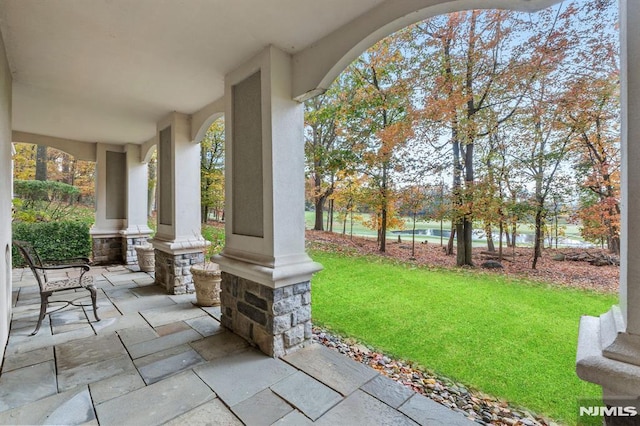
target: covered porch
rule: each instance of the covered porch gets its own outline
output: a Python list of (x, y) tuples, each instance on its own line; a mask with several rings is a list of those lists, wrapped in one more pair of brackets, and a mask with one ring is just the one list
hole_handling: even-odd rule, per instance
[[(0, 266), (0, 349), (5, 349), (10, 365), (33, 349), (42, 349), (45, 369), (53, 369), (51, 353), (76, 351), (61, 335), (97, 340), (112, 339), (123, 364), (132, 372), (137, 360), (168, 348), (131, 355), (135, 347), (148, 348), (179, 335), (194, 367), (162, 381), (191, 376), (206, 396), (198, 406), (218, 399), (230, 409), (241, 400), (224, 400), (224, 391), (196, 373), (251, 356), (296, 375), (297, 367), (290, 359), (313, 352), (310, 311), (302, 309), (311, 296), (310, 279), (321, 268), (304, 252), (304, 215), (303, 101), (324, 92), (344, 68), (374, 42), (407, 25), (438, 14), (478, 7), (536, 10), (557, 2), (553, 0), (381, 0), (306, 2), (286, 0), (275, 6), (270, 2), (184, 2), (128, 1), (44, 2), (33, 0), (0, 0), (0, 246), (5, 254)], [(28, 315), (28, 308), (21, 306), (21, 281), (11, 271), (11, 142), (44, 143), (97, 163), (94, 252), (105, 263), (116, 257), (126, 262), (130, 247), (151, 234), (146, 225), (146, 160), (156, 146), (159, 154), (159, 225), (153, 243), (156, 254), (155, 286), (150, 286), (149, 277), (123, 278), (123, 288), (111, 281), (119, 271), (102, 271), (100, 281), (115, 295), (104, 309), (115, 315), (90, 329), (52, 323), (52, 335), (20, 336), (22, 315)], [(634, 216), (640, 209), (640, 143), (640, 73), (640, 2), (621, 0), (622, 216), (620, 304), (600, 318), (583, 318), (576, 366), (580, 377), (603, 386), (605, 398), (626, 398), (637, 404), (640, 384), (640, 228)], [(183, 268), (202, 252), (198, 174), (199, 140), (213, 120), (224, 114), (226, 126), (226, 246), (216, 260), (223, 270), (223, 298), (219, 314), (184, 306), (212, 330), (220, 324), (232, 331), (208, 336), (172, 312), (188, 299), (189, 277)], [(208, 343), (225, 335), (231, 341), (246, 342), (272, 358), (266, 358), (252, 349), (209, 360), (205, 359), (217, 346)], [(164, 410), (164, 400), (142, 406), (147, 414)], [(126, 299), (159, 300), (160, 306), (137, 306)], [(163, 353), (143, 372), (166, 368), (156, 360), (176, 354)], [(147, 384), (131, 392), (130, 399), (157, 384)], [(82, 385), (82, 400), (90, 393), (92, 379)], [(265, 368), (264, 389), (275, 391)], [(24, 367), (1, 373), (3, 381)], [(61, 364), (57, 371), (71, 370), (82, 367)], [(177, 332), (170, 332), (175, 322), (187, 324)], [(124, 332), (140, 326), (144, 330), (131, 336)], [(52, 377), (57, 395), (62, 377)], [(365, 381), (352, 388), (358, 396)], [(253, 376), (246, 384), (262, 383)], [(101, 410), (98, 403), (95, 410), (99, 422)], [(205, 342), (199, 353), (197, 341)], [(198, 407), (183, 408), (181, 414)]]
[(281, 359), (270, 358), (220, 324), (220, 308), (198, 308), (193, 295), (167, 295), (150, 274), (120, 267), (93, 267), (99, 291), (99, 309), (102, 320), (89, 322), (81, 307), (72, 307), (47, 316), (39, 335), (29, 337), (38, 315), (39, 295), (29, 270), (14, 270), (12, 301), (14, 315), (0, 380), (0, 424), (99, 424), (104, 425), (203, 424), (246, 425), (363, 424), (435, 424), (458, 425), (472, 424), (465, 417), (381, 375), (376, 371), (317, 343)]

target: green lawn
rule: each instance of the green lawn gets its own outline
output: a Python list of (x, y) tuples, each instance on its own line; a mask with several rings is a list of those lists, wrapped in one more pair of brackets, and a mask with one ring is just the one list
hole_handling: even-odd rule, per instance
[(438, 373), (477, 389), (569, 424), (576, 424), (577, 398), (601, 397), (599, 387), (579, 380), (575, 373), (575, 356), (580, 315), (600, 315), (618, 301), (615, 296), (529, 283), (481, 273), (421, 269), (372, 257), (351, 257), (314, 251), (311, 256), (326, 268), (313, 277), (313, 320), (340, 333), (354, 337), (391, 355), (416, 362)]

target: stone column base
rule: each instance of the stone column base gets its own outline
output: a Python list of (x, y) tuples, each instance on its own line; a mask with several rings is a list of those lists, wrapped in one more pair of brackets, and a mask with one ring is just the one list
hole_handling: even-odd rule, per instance
[(106, 236), (92, 235), (92, 244), (93, 262), (97, 265), (122, 264), (123, 258), (123, 245), (121, 236), (118, 235), (114, 236)]
[(123, 234), (121, 243), (122, 245), (123, 261), (125, 265), (138, 265), (137, 253), (134, 247), (148, 244), (150, 236), (149, 234)]
[(223, 272), (221, 287), (221, 323), (226, 327), (258, 347), (262, 352), (273, 357), (280, 357), (303, 347), (309, 342), (312, 336), (311, 313), (311, 287), (308, 281), (276, 288), (272, 288), (228, 273)]
[(177, 294), (193, 293), (195, 289), (192, 276), (190, 269), (191, 265), (204, 262), (204, 256), (203, 251), (187, 253), (168, 253), (155, 248), (155, 283), (162, 286), (167, 290), (168, 294), (179, 295)]

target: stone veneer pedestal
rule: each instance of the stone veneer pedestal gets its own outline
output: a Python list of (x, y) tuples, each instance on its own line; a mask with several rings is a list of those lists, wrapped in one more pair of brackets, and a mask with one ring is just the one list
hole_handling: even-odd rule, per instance
[(221, 287), (222, 313), (221, 322), (225, 326), (258, 347), (261, 351), (274, 357), (280, 357), (303, 347), (308, 342), (312, 335), (311, 314), (311, 286), (309, 281), (280, 287), (275, 289), (231, 274), (223, 272)]
[(111, 236), (104, 236), (92, 235), (92, 242), (93, 262), (97, 265), (121, 264), (123, 260), (123, 245), (121, 236), (117, 235)]
[(192, 265), (204, 262), (204, 255), (201, 251), (197, 252), (177, 253), (168, 253), (155, 248), (155, 283), (162, 286), (166, 289), (168, 294), (172, 294), (176, 295), (190, 293), (194, 293), (194, 287), (192, 275), (190, 269)]
[(148, 241), (150, 237), (150, 234), (143, 235), (137, 234), (139, 235), (131, 234), (127, 235), (123, 233), (121, 242), (122, 246), (122, 259), (125, 265), (134, 265), (138, 264), (138, 259), (136, 251), (136, 247), (148, 245)]

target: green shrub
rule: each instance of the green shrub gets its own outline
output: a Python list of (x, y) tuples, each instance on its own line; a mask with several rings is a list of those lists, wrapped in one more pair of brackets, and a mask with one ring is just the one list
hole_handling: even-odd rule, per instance
[(71, 185), (62, 182), (52, 181), (28, 180), (14, 180), (14, 192), (17, 197), (27, 200), (34, 201), (40, 200), (55, 201), (65, 201), (72, 202), (77, 199), (80, 193), (79, 189)]
[[(76, 257), (89, 257), (92, 248), (88, 224), (75, 221), (62, 221), (58, 222), (29, 223), (21, 222), (14, 222), (12, 225), (13, 239), (27, 241), (33, 244), (38, 253), (43, 260), (59, 260)], [(13, 267), (20, 267), (26, 265), (23, 259), (14, 246), (13, 251)]]
[(80, 193), (79, 189), (71, 185), (55, 181), (21, 180), (14, 181), (14, 192), (16, 197), (13, 202), (14, 210), (14, 220), (26, 222), (44, 222), (62, 220), (68, 220), (69, 216), (75, 215), (77, 203)]

